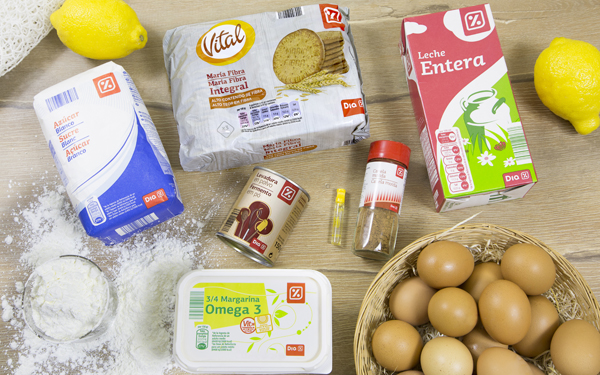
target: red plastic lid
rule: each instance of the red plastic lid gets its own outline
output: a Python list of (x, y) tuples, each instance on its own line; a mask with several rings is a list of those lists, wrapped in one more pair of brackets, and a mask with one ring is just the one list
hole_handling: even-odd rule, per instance
[(411, 151), (409, 147), (399, 142), (383, 140), (371, 142), (368, 158), (369, 162), (371, 159), (382, 158), (391, 159), (404, 164), (408, 168), (410, 157)]

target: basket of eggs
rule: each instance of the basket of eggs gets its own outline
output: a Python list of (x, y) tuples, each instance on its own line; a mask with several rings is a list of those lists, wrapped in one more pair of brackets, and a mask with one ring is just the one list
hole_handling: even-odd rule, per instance
[(469, 224), (424, 236), (401, 250), (378, 273), (365, 295), (358, 318), (354, 341), (354, 356), (357, 375), (380, 375), (396, 373), (404, 375), (537, 375), (541, 374), (564, 375), (596, 375), (600, 373), (600, 305), (582, 276), (563, 256), (527, 234), (491, 224)]

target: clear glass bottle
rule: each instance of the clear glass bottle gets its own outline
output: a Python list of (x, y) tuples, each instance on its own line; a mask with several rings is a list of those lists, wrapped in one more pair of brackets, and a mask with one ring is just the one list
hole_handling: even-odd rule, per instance
[(394, 253), (398, 228), (400, 210), (407, 176), (407, 172), (410, 156), (410, 148), (399, 142), (382, 140), (373, 142), (370, 148), (361, 197), (353, 246), (353, 251), (355, 255), (366, 258), (380, 260), (388, 260)]

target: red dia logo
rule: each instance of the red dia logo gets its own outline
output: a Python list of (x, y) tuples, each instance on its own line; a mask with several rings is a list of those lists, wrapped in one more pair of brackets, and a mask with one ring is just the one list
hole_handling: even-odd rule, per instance
[(398, 178), (403, 179), (405, 174), (404, 169), (403, 167), (399, 166), (397, 166), (396, 175)]
[(107, 74), (97, 77), (93, 79), (94, 85), (100, 98), (102, 98), (114, 94), (119, 93), (120, 89), (116, 79), (112, 72)]
[(339, 28), (345, 31), (345, 26), (343, 22), (343, 18), (341, 13), (339, 10), (337, 5), (329, 4), (320, 4), (321, 13), (322, 17), (323, 25), (326, 29), (331, 28)]
[(295, 198), (299, 190), (300, 189), (296, 186), (295, 186), (288, 181), (286, 181), (278, 195), (279, 200), (280, 199), (289, 205), (291, 205)]
[(163, 202), (168, 201), (168, 198), (165, 191), (162, 188), (145, 195), (142, 197), (147, 209), (151, 208), (158, 204)]
[(346, 117), (365, 113), (364, 105), (361, 97), (356, 99), (347, 99), (341, 101), (343, 113), (343, 116)]
[(485, 7), (482, 4), (482, 6), (467, 8), (469, 9), (461, 9), (461, 16), (463, 25), (463, 29), (466, 36), (477, 34), (489, 31), (491, 28), (487, 16)]
[(287, 283), (287, 303), (291, 304), (294, 303), (305, 303), (305, 283)]

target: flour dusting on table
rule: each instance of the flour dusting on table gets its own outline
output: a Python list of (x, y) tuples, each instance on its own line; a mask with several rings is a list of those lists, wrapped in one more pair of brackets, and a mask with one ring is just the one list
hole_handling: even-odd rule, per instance
[[(10, 343), (6, 346), (7, 364), (0, 364), (0, 372), (17, 375), (52, 374), (116, 374), (146, 375), (163, 374), (174, 367), (171, 354), (175, 296), (175, 286), (181, 276), (192, 269), (202, 268), (201, 262), (215, 249), (221, 246), (216, 240), (200, 240), (203, 228), (219, 209), (224, 200), (211, 201), (206, 212), (186, 213), (123, 244), (111, 247), (102, 246), (88, 237), (75, 214), (62, 186), (46, 186), (37, 196), (35, 201), (27, 207), (20, 203), (20, 210), (13, 213), (14, 220), (21, 225), (20, 233), (11, 233), (3, 240), (21, 254), (20, 276), (15, 277), (15, 289), (1, 297), (3, 321), (10, 322), (9, 335)], [(92, 342), (63, 344), (54, 344), (41, 340), (25, 325), (22, 314), (22, 298), (23, 282), (34, 268), (48, 260), (66, 254), (75, 254), (87, 257), (98, 263), (117, 286), (119, 299), (116, 320), (107, 333)]]

